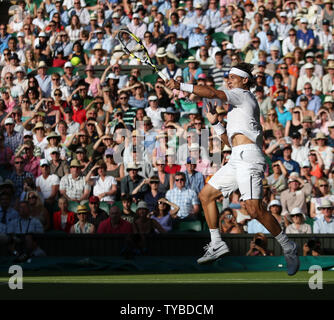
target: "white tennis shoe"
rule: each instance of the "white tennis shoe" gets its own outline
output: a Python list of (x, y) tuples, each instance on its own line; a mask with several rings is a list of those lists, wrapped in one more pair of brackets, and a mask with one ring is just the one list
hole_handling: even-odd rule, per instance
[(228, 247), (224, 241), (222, 241), (218, 243), (214, 245), (213, 245), (211, 241), (209, 244), (204, 247), (205, 253), (202, 257), (197, 260), (198, 265), (199, 264), (202, 264), (214, 261), (221, 257), (223, 255), (229, 252), (229, 248)]

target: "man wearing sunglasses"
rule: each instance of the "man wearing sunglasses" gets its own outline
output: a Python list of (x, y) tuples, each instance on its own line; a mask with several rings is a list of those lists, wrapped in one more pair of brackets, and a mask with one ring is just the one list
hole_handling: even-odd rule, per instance
[(186, 183), (186, 177), (184, 172), (177, 172), (175, 176), (175, 187), (166, 193), (166, 199), (180, 207), (180, 209), (177, 215), (178, 219), (185, 221), (186, 220), (191, 221), (197, 219), (197, 215), (200, 210), (199, 201), (195, 191), (185, 187)]

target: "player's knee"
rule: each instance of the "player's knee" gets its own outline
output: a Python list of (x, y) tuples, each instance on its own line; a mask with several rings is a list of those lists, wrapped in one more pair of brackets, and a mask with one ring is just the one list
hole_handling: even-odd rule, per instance
[(211, 189), (209, 187), (205, 186), (200, 192), (198, 196), (202, 204), (205, 203), (207, 203), (213, 201), (217, 198), (217, 195), (211, 191)]
[(252, 219), (257, 219), (260, 215), (261, 217), (262, 211), (259, 206), (257, 202), (253, 201), (247, 201), (246, 199), (245, 203), (246, 209), (249, 215)]

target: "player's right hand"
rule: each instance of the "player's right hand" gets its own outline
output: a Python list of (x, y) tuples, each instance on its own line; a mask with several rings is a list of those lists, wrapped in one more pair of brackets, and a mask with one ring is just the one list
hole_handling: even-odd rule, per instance
[(180, 83), (174, 80), (175, 79), (171, 79), (167, 82), (166, 87), (172, 90), (175, 89), (180, 90)]

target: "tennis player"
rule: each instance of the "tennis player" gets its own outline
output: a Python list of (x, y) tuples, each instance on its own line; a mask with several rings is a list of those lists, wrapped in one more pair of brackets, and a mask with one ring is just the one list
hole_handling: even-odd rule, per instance
[(253, 65), (245, 63), (240, 63), (230, 69), (228, 80), (228, 90), (217, 90), (211, 87), (180, 83), (174, 80), (168, 80), (167, 88), (193, 93), (201, 97), (211, 98), (218, 98), (225, 102), (229, 103), (232, 107), (227, 116), (227, 124), (226, 128), (218, 120), (214, 108), (209, 109), (207, 117), (217, 134), (227, 144), (232, 147), (232, 153), (229, 162), (218, 170), (201, 191), (199, 195), (205, 215), (206, 220), (210, 230), (211, 242), (204, 247), (205, 253), (197, 262), (201, 264), (214, 261), (230, 250), (221, 238), (218, 227), (218, 211), (216, 203), (216, 199), (222, 195), (227, 198), (233, 191), (239, 189), (249, 215), (264, 225), (278, 241), (282, 247), (287, 265), (287, 271), (289, 275), (293, 275), (299, 270), (299, 260), (296, 244), (284, 234), (277, 220), (270, 214), (266, 210), (262, 204), (262, 180), (264, 176), (265, 160), (262, 150), (263, 136), (262, 128), (260, 124), (260, 110), (256, 98), (249, 90), (253, 83), (252, 71)]

